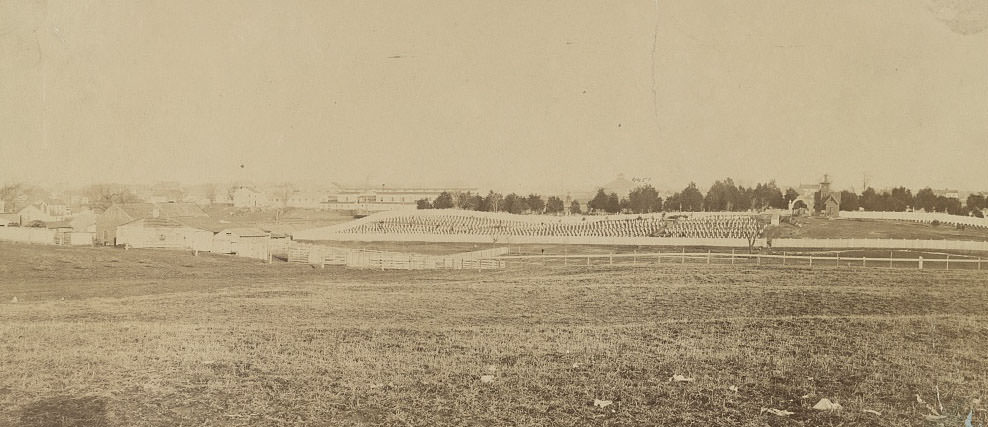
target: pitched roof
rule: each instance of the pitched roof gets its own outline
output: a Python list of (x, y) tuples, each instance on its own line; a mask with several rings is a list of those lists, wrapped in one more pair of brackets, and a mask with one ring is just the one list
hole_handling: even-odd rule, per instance
[(832, 199), (838, 204), (840, 204), (841, 200), (841, 193), (839, 192), (831, 192), (828, 196), (828, 197), (821, 201), (826, 204), (828, 201)]
[(235, 235), (239, 237), (266, 237), (270, 234), (258, 228), (246, 227), (238, 227), (236, 228), (231, 228), (225, 229), (220, 232), (222, 234), (228, 234)]
[(226, 222), (222, 222), (210, 217), (206, 216), (204, 217), (188, 217), (176, 218), (175, 220), (180, 223), (190, 227), (206, 230), (215, 233), (230, 227), (230, 224)]
[(114, 204), (133, 218), (137, 219), (154, 217), (154, 210), (156, 206), (159, 212), (158, 216), (166, 218), (199, 217), (209, 217), (200, 207), (193, 203), (178, 202), (176, 203), (134, 203)]
[(160, 218), (144, 218), (138, 219), (129, 223), (124, 225), (133, 224), (139, 222), (146, 228), (181, 228), (186, 226), (177, 221), (169, 218)]
[(50, 229), (69, 228), (73, 228), (73, 227), (70, 221), (64, 220), (62, 221), (52, 222), (46, 223), (46, 228)]

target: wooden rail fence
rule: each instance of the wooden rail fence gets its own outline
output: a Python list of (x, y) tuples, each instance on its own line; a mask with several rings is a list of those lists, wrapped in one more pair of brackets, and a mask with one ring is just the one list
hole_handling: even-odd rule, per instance
[(777, 254), (705, 252), (683, 252), (624, 253), (569, 255), (513, 255), (497, 257), (509, 266), (541, 265), (546, 267), (550, 262), (554, 265), (590, 266), (595, 265), (650, 265), (667, 263), (738, 264), (826, 267), (873, 267), (925, 269), (934, 268), (948, 270), (957, 269), (981, 270), (988, 265), (988, 260), (978, 257), (969, 257), (946, 254), (942, 257), (895, 257), (891, 252), (889, 257), (857, 257), (841, 256), (838, 252), (835, 256)]

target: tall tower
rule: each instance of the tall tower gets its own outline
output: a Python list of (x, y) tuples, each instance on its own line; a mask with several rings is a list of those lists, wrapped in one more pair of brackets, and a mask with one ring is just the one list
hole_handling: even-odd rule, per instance
[(820, 189), (819, 189), (821, 201), (825, 201), (831, 193), (830, 187), (829, 176), (825, 173), (823, 180), (820, 184)]

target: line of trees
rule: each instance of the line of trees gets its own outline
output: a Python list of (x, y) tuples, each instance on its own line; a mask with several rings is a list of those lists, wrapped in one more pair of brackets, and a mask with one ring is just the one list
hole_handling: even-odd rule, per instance
[[(695, 211), (712, 210), (743, 211), (785, 207), (787, 202), (779, 188), (772, 182), (748, 188), (736, 186), (731, 178), (716, 182), (705, 195), (694, 183), (664, 200), (653, 186), (647, 184), (635, 188), (624, 197), (599, 189), (595, 196), (586, 203), (586, 213), (647, 213), (669, 211)], [(536, 193), (524, 196), (513, 193), (505, 195), (491, 191), (486, 196), (469, 192), (453, 193), (443, 192), (433, 200), (423, 199), (417, 201), (418, 209), (444, 209), (455, 208), (477, 211), (546, 214), (561, 214), (568, 209), (570, 214), (584, 213), (583, 206), (575, 200), (567, 207), (562, 199), (553, 195), (545, 199)]]
[(964, 203), (959, 199), (936, 194), (931, 188), (922, 188), (914, 194), (908, 189), (904, 187), (898, 187), (880, 193), (870, 187), (863, 191), (860, 195), (846, 190), (841, 192), (841, 198), (840, 209), (846, 211), (860, 210), (871, 211), (893, 211), (900, 212), (910, 210), (922, 210), (928, 212), (944, 212), (956, 215), (965, 215), (972, 214), (982, 218), (982, 210), (986, 209), (986, 197), (981, 194), (970, 194)]
[[(540, 214), (583, 213), (633, 213), (723, 211), (760, 211), (770, 209), (786, 209), (791, 201), (798, 199), (800, 195), (794, 188), (788, 188), (783, 192), (774, 181), (759, 183), (752, 187), (737, 186), (730, 177), (714, 183), (705, 193), (693, 182), (664, 200), (651, 184), (637, 187), (624, 197), (600, 189), (584, 206), (578, 201), (571, 201), (567, 207), (564, 201), (555, 195), (545, 198), (538, 194), (521, 195), (513, 193), (505, 195), (492, 191), (485, 195), (467, 192), (453, 194), (445, 192), (432, 200), (424, 199), (417, 201), (418, 209), (442, 209), (455, 208), (478, 211)], [(973, 214), (980, 217), (984, 209), (988, 208), (988, 198), (981, 194), (971, 194), (964, 203), (958, 199), (935, 194), (931, 188), (920, 189), (915, 195), (908, 189), (900, 186), (880, 193), (870, 187), (860, 194), (845, 190), (841, 192), (840, 209), (846, 211), (862, 209), (868, 211), (892, 211), (923, 210), (929, 212), (945, 212), (957, 215)], [(813, 208), (820, 211), (821, 202), (818, 193)]]
[[(558, 197), (552, 195), (546, 199), (537, 194), (531, 194), (524, 196), (513, 193), (504, 195), (491, 191), (485, 196), (478, 193), (466, 192), (453, 193), (443, 192), (433, 200), (421, 199), (416, 202), (418, 209), (442, 209), (457, 208), (467, 210), (494, 212), (499, 211), (517, 214), (526, 213), (540, 213), (556, 214), (563, 213), (565, 209), (564, 201)], [(579, 207), (577, 202), (575, 213), (579, 213)], [(570, 205), (571, 212), (575, 205)]]

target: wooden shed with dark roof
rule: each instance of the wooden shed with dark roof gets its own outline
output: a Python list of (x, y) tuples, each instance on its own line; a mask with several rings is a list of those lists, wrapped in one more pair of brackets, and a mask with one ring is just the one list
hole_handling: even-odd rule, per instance
[(176, 219), (189, 218), (199, 218), (208, 217), (205, 211), (193, 203), (126, 203), (112, 205), (96, 219), (96, 236), (97, 242), (106, 245), (124, 244), (118, 241), (117, 234), (117, 227), (139, 219), (154, 218)]
[(190, 249), (202, 251), (208, 251), (212, 249), (213, 232), (184, 224), (180, 220), (158, 217), (156, 218), (141, 218), (116, 227), (116, 244), (137, 248), (161, 248)]

